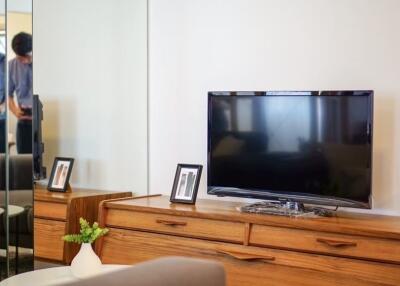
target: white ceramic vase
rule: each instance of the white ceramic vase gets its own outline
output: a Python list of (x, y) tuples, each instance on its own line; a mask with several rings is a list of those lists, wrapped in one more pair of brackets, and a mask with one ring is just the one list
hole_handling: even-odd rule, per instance
[(71, 271), (73, 275), (78, 278), (86, 278), (98, 274), (101, 270), (101, 265), (102, 265), (101, 261), (94, 251), (90, 243), (83, 243), (78, 253), (74, 258), (71, 263)]

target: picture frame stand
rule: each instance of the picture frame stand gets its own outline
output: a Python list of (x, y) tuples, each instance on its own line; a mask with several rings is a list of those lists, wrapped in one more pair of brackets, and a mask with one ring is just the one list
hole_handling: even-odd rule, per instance
[(72, 188), (70, 184), (68, 182), (67, 184), (66, 191), (64, 192), (68, 193), (72, 193)]

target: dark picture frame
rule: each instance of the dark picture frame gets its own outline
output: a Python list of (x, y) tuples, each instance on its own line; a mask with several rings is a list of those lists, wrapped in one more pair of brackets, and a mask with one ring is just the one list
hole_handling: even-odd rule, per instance
[(54, 161), (47, 189), (50, 191), (61, 192), (66, 192), (69, 186), (69, 181), (71, 174), (74, 162), (74, 158), (59, 157), (55, 157)]
[(201, 177), (203, 165), (183, 164), (178, 164), (176, 171), (173, 185), (170, 200), (170, 202), (177, 203), (195, 204)]

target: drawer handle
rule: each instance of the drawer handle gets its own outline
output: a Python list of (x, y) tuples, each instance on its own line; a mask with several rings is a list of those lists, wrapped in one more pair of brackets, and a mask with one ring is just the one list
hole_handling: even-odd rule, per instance
[(262, 261), (274, 261), (276, 257), (270, 256), (258, 255), (249, 253), (245, 253), (236, 251), (232, 251), (228, 250), (216, 249), (217, 253), (224, 254), (239, 260), (246, 261), (257, 261), (255, 260)]
[(172, 221), (168, 220), (157, 219), (156, 221), (157, 223), (169, 226), (186, 226), (187, 224), (187, 222)]
[(356, 242), (346, 241), (340, 241), (328, 239), (322, 238), (317, 238), (316, 241), (327, 245), (330, 246), (334, 247), (338, 247), (355, 246), (353, 247), (357, 246), (357, 244)]

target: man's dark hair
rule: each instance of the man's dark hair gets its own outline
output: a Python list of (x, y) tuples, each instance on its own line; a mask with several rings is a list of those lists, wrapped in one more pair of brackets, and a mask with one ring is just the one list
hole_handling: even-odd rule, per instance
[(32, 36), (29, 34), (24, 32), (20, 32), (13, 37), (12, 42), (12, 48), (15, 53), (19, 56), (25, 56), (32, 51)]

